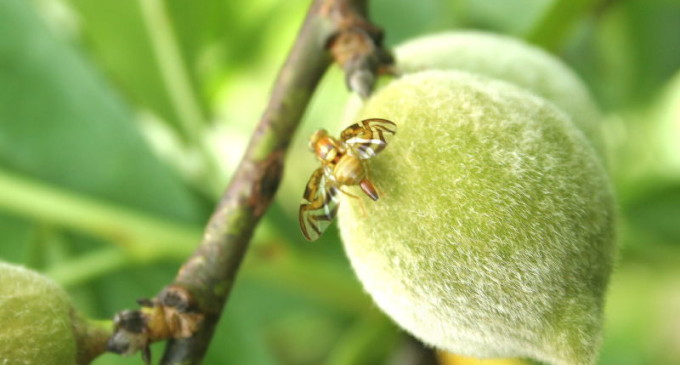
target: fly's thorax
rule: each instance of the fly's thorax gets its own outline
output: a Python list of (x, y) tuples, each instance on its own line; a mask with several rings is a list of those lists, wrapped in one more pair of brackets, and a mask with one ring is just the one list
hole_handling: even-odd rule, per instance
[(339, 184), (346, 185), (353, 185), (360, 184), (358, 183), (365, 178), (365, 170), (361, 160), (358, 158), (349, 154), (343, 154), (335, 165), (333, 172), (335, 179)]

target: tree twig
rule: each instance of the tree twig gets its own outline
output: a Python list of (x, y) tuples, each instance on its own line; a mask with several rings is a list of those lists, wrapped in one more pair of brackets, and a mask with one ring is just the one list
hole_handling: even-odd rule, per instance
[(215, 210), (205, 230), (201, 244), (179, 271), (173, 283), (165, 288), (156, 298), (139, 302), (146, 308), (138, 311), (125, 311), (116, 316), (116, 332), (109, 343), (109, 349), (119, 353), (131, 353), (141, 349), (148, 362), (148, 343), (170, 338), (160, 364), (199, 364), (205, 354), (256, 225), (270, 204), (281, 179), (285, 153), (296, 128), (318, 83), (333, 59), (346, 71), (348, 86), (364, 97), (370, 93), (377, 74), (387, 69), (393, 58), (382, 47), (382, 32), (367, 20), (366, 12), (367, 0), (314, 0), (292, 49), (276, 80), (269, 103), (231, 182)]

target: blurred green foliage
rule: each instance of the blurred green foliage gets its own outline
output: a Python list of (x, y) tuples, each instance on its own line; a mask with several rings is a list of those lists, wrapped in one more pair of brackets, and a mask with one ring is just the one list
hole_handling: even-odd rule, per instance
[[(42, 270), (66, 286), (82, 310), (93, 317), (109, 318), (118, 310), (135, 307), (135, 298), (154, 296), (173, 276), (178, 266), (200, 238), (201, 227), (230, 176), (265, 105), (270, 87), (304, 16), (309, 1), (150, 0), (106, 1), (80, 0), (4, 0), (0, 6), (0, 258)], [(621, 253), (608, 300), (607, 330), (601, 364), (680, 364), (680, 41), (680, 0), (581, 1), (564, 9), (564, 1), (537, 0), (372, 0), (372, 18), (386, 30), (388, 45), (429, 32), (451, 29), (483, 29), (529, 38), (557, 53), (582, 76), (607, 114), (603, 127), (609, 148), (609, 164), (620, 201)], [(314, 162), (306, 149), (306, 136), (321, 125), (334, 126), (341, 117), (346, 93), (340, 72), (334, 68), (322, 82), (288, 155), (287, 171), (276, 201), (258, 231), (205, 363), (210, 364), (380, 364), (394, 349), (400, 334), (373, 306), (352, 275), (333, 227), (314, 245), (304, 241), (296, 226), (297, 204)], [(94, 364), (139, 364), (140, 359), (105, 355)], [(154, 345), (156, 359), (163, 345)]]

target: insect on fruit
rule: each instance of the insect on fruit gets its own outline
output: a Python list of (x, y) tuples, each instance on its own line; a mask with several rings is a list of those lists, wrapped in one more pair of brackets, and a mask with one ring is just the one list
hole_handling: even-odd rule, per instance
[(321, 162), (322, 166), (314, 171), (307, 184), (299, 210), (299, 221), (302, 232), (308, 240), (313, 241), (319, 238), (337, 214), (338, 205), (340, 192), (356, 198), (356, 196), (341, 190), (342, 186), (359, 185), (363, 192), (375, 201), (379, 199), (377, 192), (367, 175), (367, 160), (375, 156), (385, 148), (389, 140), (396, 132), (396, 124), (386, 119), (373, 118), (363, 120), (350, 126), (342, 131), (339, 139), (333, 138), (323, 129), (316, 131), (310, 138), (309, 148)]

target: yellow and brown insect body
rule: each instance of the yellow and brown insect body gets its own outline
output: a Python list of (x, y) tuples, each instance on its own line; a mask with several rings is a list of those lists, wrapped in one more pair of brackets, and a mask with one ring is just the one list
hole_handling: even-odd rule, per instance
[(378, 194), (375, 188), (367, 176), (366, 160), (372, 158), (386, 147), (388, 139), (396, 133), (396, 125), (389, 120), (374, 118), (364, 120), (347, 128), (342, 132), (339, 140), (329, 136), (325, 130), (321, 129), (314, 133), (310, 139), (309, 147), (315, 154), (322, 164), (312, 175), (306, 187), (299, 211), (299, 221), (304, 236), (309, 240), (316, 240), (330, 224), (337, 212), (340, 192), (354, 196), (341, 190), (342, 186), (358, 185), (367, 196), (374, 200), (378, 200)]
[[(378, 196), (376, 190), (370, 181), (366, 178), (366, 168), (362, 160), (358, 157), (348, 152), (352, 150), (342, 149), (342, 143), (329, 136), (325, 130), (321, 129), (314, 133), (310, 139), (310, 148), (321, 162), (330, 168), (329, 179), (339, 185), (359, 185), (364, 192), (373, 200), (377, 200)], [(367, 154), (363, 149), (362, 154)], [(357, 143), (362, 140), (356, 139)]]
[(363, 192), (374, 201), (378, 199), (377, 193), (373, 185), (368, 179), (366, 175), (366, 168), (362, 160), (352, 155), (346, 153), (341, 156), (333, 167), (332, 178), (340, 185), (359, 185)]
[(361, 161), (357, 158), (348, 154), (343, 154), (334, 165), (333, 168), (332, 176), (337, 183), (341, 185), (357, 185), (365, 176), (365, 171)]

